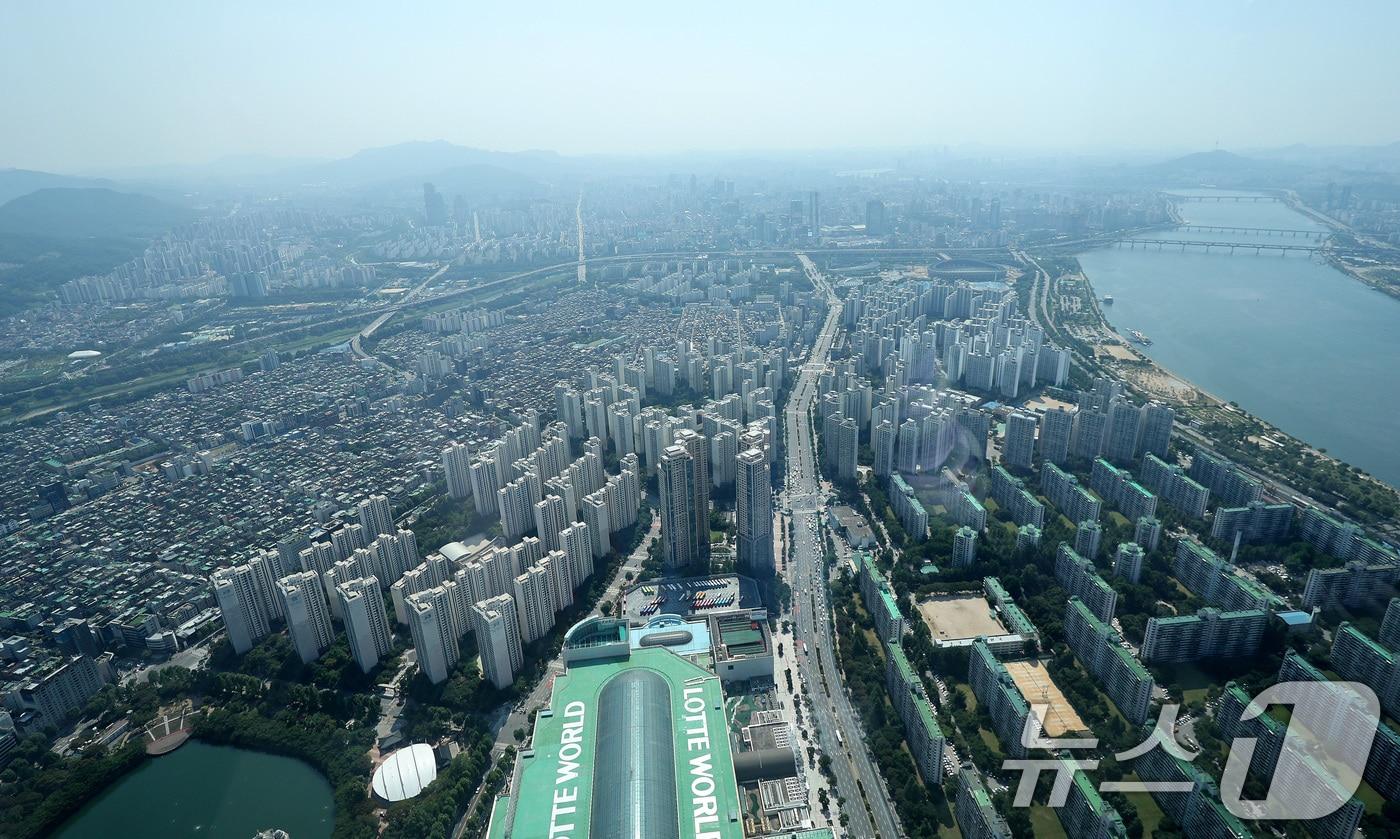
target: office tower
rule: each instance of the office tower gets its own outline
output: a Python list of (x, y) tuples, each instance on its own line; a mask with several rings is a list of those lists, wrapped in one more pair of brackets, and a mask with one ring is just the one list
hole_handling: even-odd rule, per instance
[(312, 572), (300, 572), (289, 575), (278, 582), (277, 589), (284, 605), (289, 635), (303, 663), (315, 661), (334, 640), (334, 634), (329, 607), (325, 597), (322, 581)]
[(968, 526), (962, 526), (955, 532), (953, 548), (953, 561), (954, 567), (961, 568), (969, 567), (975, 563), (976, 556), (977, 532)]
[(1145, 552), (1155, 551), (1159, 547), (1161, 534), (1161, 522), (1155, 518), (1140, 518), (1136, 523), (1134, 533), (1134, 542), (1141, 546)]
[(888, 232), (886, 217), (886, 207), (879, 199), (871, 199), (866, 203), (865, 219), (866, 235), (876, 236), (883, 235)]
[(483, 677), (498, 689), (504, 690), (513, 683), (514, 677), (523, 665), (523, 653), (516, 604), (511, 596), (503, 594), (474, 604), (471, 608), (472, 626), (481, 656)]
[(1045, 412), (1040, 435), (1041, 458), (1048, 463), (1061, 464), (1068, 461), (1075, 422), (1075, 413), (1057, 408)]
[[(665, 567), (672, 570), (689, 567), (699, 562), (694, 512), (695, 508), (693, 496), (695, 464), (693, 459), (683, 446), (673, 444), (662, 453), (659, 474), (660, 510)], [(708, 539), (708, 522), (704, 538)]]
[(431, 683), (438, 684), (446, 680), (459, 660), (460, 650), (456, 623), (452, 614), (451, 595), (443, 585), (413, 595), (407, 602), (410, 632), (414, 643), (418, 668)]
[(381, 658), (392, 651), (392, 642), (389, 625), (378, 583), (374, 578), (363, 577), (338, 584), (335, 590), (346, 631), (352, 655), (363, 672), (367, 673), (376, 667)]
[(1102, 534), (1102, 526), (1095, 520), (1081, 521), (1077, 527), (1076, 532), (1074, 550), (1081, 555), (1092, 560), (1097, 558), (1101, 544)]
[(961, 835), (967, 839), (1012, 839), (1013, 834), (1008, 824), (994, 806), (990, 794), (974, 768), (968, 765), (958, 771), (958, 787), (955, 804), (955, 817)]
[(1013, 412), (1008, 418), (1006, 426), (1005, 448), (1002, 454), (1003, 462), (1011, 466), (1028, 469), (1032, 466), (1037, 421), (1034, 415)]
[(1125, 542), (1118, 545), (1115, 554), (1113, 568), (1114, 575), (1125, 579), (1135, 584), (1140, 582), (1145, 554), (1143, 548), (1135, 542)]
[(211, 584), (231, 643), (236, 654), (244, 654), (270, 633), (269, 618), (265, 593), (259, 590), (262, 583), (256, 570), (246, 564), (216, 571), (211, 577)]
[(1126, 719), (1133, 725), (1140, 725), (1147, 720), (1154, 686), (1153, 680), (1116, 631), (1079, 598), (1072, 595), (1068, 602), (1063, 626), (1067, 644), (1089, 673), (1093, 676)]
[(471, 495), (471, 457), (470, 450), (466, 445), (453, 442), (442, 451), (442, 462), (449, 494), (453, 499), (462, 499)]
[(441, 227), (448, 224), (448, 215), (445, 200), (432, 183), (424, 182), (423, 189), (425, 218), (426, 226), (431, 227)]
[(1117, 593), (1098, 574), (1094, 563), (1077, 552), (1064, 543), (1060, 543), (1057, 552), (1055, 568), (1056, 579), (1070, 596), (1077, 597), (1101, 620), (1107, 623), (1113, 619), (1116, 608)]
[(763, 577), (771, 576), (775, 570), (772, 527), (773, 517), (770, 469), (762, 452), (753, 448), (738, 454), (736, 478), (737, 560), (739, 568), (754, 576)]
[(815, 237), (819, 237), (821, 232), (821, 218), (819, 194), (817, 190), (811, 190), (808, 195), (807, 222), (809, 235)]
[(375, 495), (360, 502), (356, 507), (358, 521), (367, 540), (371, 541), (381, 534), (394, 534), (397, 530), (388, 498), (382, 495)]
[(547, 634), (554, 624), (556, 596), (554, 592), (548, 563), (541, 561), (531, 566), (515, 578), (514, 593), (522, 643), (528, 644)]

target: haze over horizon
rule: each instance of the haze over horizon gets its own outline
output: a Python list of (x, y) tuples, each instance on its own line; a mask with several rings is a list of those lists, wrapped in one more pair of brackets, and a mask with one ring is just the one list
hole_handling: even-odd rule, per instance
[(1188, 2), (1138, 10), (1095, 0), (1067, 8), (1020, 2), (998, 13), (904, 2), (872, 7), (724, 3), (699, 18), (628, 1), (605, 10), (569, 5), (471, 9), (440, 3), (428, 8), (285, 8), (266, 2), (209, 8), (157, 1), (136, 11), (63, 2), (8, 7), (0, 27), (0, 64), (9, 80), (0, 101), (7, 123), (25, 129), (0, 135), (0, 166), (73, 172), (205, 163), (235, 155), (330, 158), (409, 140), (440, 138), (462, 145), (497, 150), (551, 149), (566, 154), (649, 154), (694, 151), (880, 149), (961, 146), (1070, 152), (1231, 150), (1292, 145), (1372, 145), (1400, 141), (1400, 63), (1385, 39), (1400, 26), (1400, 6), (1367, 1), (1320, 15), (1311, 3)]

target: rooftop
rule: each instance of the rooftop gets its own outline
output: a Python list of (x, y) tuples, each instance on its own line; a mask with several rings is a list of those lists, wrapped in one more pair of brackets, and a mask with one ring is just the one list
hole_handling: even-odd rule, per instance
[(703, 835), (742, 839), (743, 833), (731, 748), (719, 678), (667, 649), (637, 648), (627, 658), (576, 663), (555, 680), (549, 707), (540, 712), (529, 748), (520, 753), (517, 775), (508, 806), (494, 809), (490, 837), (534, 837), (554, 835), (565, 829), (574, 837), (644, 836), (659, 839), (689, 839)]

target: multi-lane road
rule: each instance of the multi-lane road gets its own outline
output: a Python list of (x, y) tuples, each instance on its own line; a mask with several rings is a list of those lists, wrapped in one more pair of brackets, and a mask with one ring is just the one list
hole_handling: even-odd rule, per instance
[(839, 675), (828, 603), (828, 577), (820, 534), (820, 516), (825, 504), (816, 460), (810, 412), (815, 397), (818, 378), (827, 361), (840, 324), (841, 304), (808, 256), (799, 254), (804, 269), (818, 290), (826, 294), (831, 307), (826, 322), (796, 382), (784, 416), (788, 451), (784, 504), (791, 514), (794, 533), (787, 573), (792, 592), (792, 619), (795, 639), (805, 642), (806, 653), (796, 653), (798, 668), (811, 700), (810, 726), (815, 732), (823, 754), (828, 755), (848, 821), (844, 835), (860, 839), (904, 835), (879, 773), (865, 747), (861, 727)]

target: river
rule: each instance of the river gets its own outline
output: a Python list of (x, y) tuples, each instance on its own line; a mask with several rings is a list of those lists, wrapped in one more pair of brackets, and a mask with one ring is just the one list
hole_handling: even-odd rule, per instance
[[(1159, 364), (1221, 398), (1232, 401), (1288, 433), (1400, 488), (1400, 302), (1351, 278), (1315, 256), (1214, 252), (1124, 246), (1080, 253), (1079, 260), (1097, 295), (1116, 298), (1102, 309), (1119, 333), (1140, 329), (1154, 342), (1143, 350)], [(1188, 224), (1257, 228), (1324, 230), (1322, 226), (1281, 203), (1184, 202), (1177, 207)], [(1178, 230), (1149, 234), (1143, 238), (1279, 243), (1308, 241), (1248, 232), (1205, 232)]]
[(55, 839), (109, 839), (113, 837), (251, 839), (260, 830), (277, 827), (287, 831), (293, 839), (329, 839), (332, 831), (333, 803), (331, 787), (324, 777), (307, 764), (291, 758), (192, 741), (167, 755), (149, 760), (91, 802), (57, 831)]

